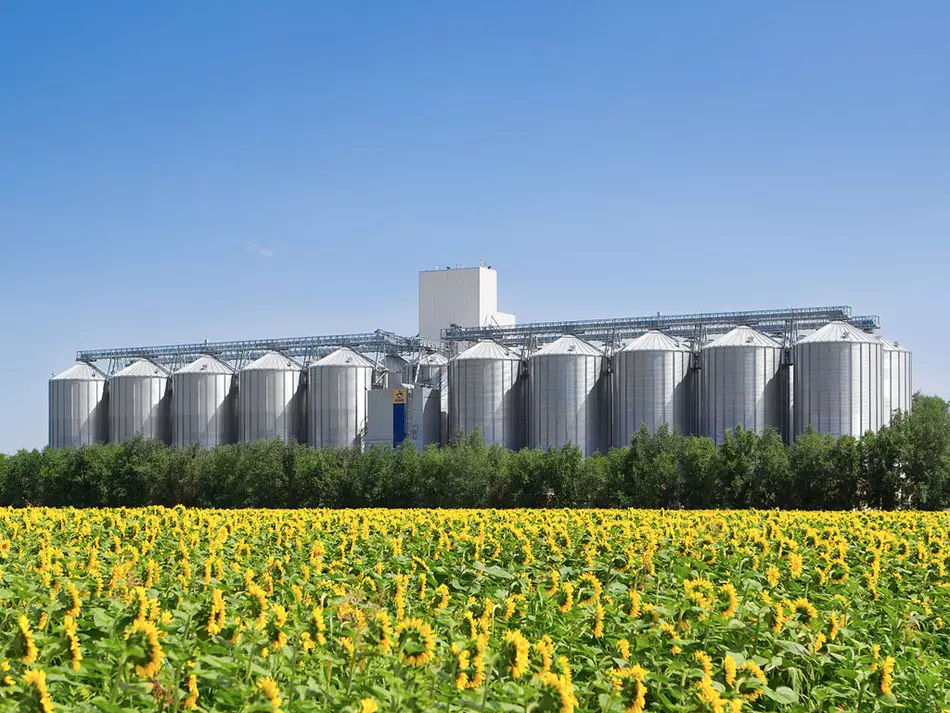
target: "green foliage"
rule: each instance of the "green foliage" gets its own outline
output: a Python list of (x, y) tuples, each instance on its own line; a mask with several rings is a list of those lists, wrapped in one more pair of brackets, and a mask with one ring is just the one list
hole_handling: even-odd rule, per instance
[(480, 432), (459, 436), (447, 447), (430, 446), (420, 453), (408, 442), (396, 449), (377, 447), (363, 453), (353, 449), (312, 449), (298, 443), (264, 442), (223, 446), (205, 452), (197, 447), (173, 448), (139, 438), (120, 444), (26, 451), (0, 458), (0, 505), (100, 506), (178, 505), (225, 508), (374, 507), (491, 507), (788, 508), (843, 510), (866, 507), (885, 509), (939, 509), (950, 506), (950, 406), (940, 398), (916, 395), (912, 412), (896, 415), (889, 426), (858, 439), (848, 436), (837, 438), (808, 431), (789, 448), (774, 429), (760, 434), (737, 426), (718, 447), (708, 438), (685, 436), (664, 427), (652, 434), (643, 426), (625, 447), (585, 458), (576, 446), (514, 452), (485, 444)]

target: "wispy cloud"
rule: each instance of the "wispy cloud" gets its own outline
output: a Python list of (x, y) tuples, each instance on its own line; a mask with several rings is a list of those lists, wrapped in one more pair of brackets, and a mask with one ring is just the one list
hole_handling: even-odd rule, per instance
[(265, 258), (269, 258), (274, 256), (275, 252), (273, 249), (261, 246), (255, 243), (248, 243), (246, 246), (247, 251), (253, 253)]

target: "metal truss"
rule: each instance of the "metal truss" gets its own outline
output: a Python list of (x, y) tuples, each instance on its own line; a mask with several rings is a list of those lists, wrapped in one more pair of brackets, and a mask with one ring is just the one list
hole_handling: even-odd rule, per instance
[(451, 327), (443, 331), (441, 339), (402, 336), (385, 330), (361, 333), (299, 337), (116, 348), (77, 351), (77, 361), (92, 362), (109, 361), (109, 374), (136, 359), (146, 359), (175, 369), (208, 353), (239, 368), (272, 350), (300, 360), (305, 366), (339, 347), (349, 347), (367, 354), (375, 354), (377, 363), (386, 354), (420, 354), (438, 352), (449, 356), (457, 351), (458, 343), (491, 339), (506, 345), (526, 348), (570, 334), (612, 346), (653, 329), (701, 344), (712, 334), (721, 333), (740, 325), (751, 326), (791, 343), (799, 331), (814, 329), (834, 320), (847, 321), (866, 332), (881, 328), (878, 316), (852, 316), (850, 306), (834, 306), (736, 312), (718, 312), (592, 320), (529, 323), (507, 327)]
[(614, 344), (620, 340), (638, 336), (650, 330), (659, 330), (669, 335), (696, 340), (701, 343), (708, 334), (722, 333), (740, 325), (751, 326), (770, 334), (790, 336), (799, 331), (817, 328), (831, 321), (847, 321), (859, 328), (867, 331), (879, 329), (880, 321), (878, 316), (865, 316), (853, 317), (850, 306), (802, 308), (733, 312), (702, 313), (591, 320), (528, 323), (507, 327), (451, 327), (442, 331), (442, 340), (472, 342), (489, 339), (508, 345), (530, 345), (552, 340), (567, 334), (583, 337), (588, 340)]
[(232, 363), (239, 368), (270, 351), (277, 351), (287, 356), (297, 358), (306, 365), (339, 347), (347, 347), (367, 353), (386, 354), (438, 351), (442, 352), (451, 351), (453, 346), (439, 340), (416, 337), (405, 337), (383, 330), (377, 330), (373, 332), (362, 333), (269, 339), (211, 342), (89, 350), (77, 351), (77, 360), (87, 362), (109, 361), (109, 373), (137, 359), (147, 359), (156, 363), (176, 368), (207, 354)]

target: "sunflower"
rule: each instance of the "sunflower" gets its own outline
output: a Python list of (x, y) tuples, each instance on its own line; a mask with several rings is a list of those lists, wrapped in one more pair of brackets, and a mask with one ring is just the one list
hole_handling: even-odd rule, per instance
[(182, 706), (187, 710), (195, 710), (197, 707), (198, 694), (197, 679), (195, 674), (191, 674), (187, 681), (187, 686), (188, 694), (182, 701)]
[(644, 681), (648, 673), (646, 669), (638, 665), (611, 670), (615, 693), (621, 697), (625, 704), (625, 713), (643, 713), (646, 703), (647, 688)]
[(427, 665), (432, 659), (435, 646), (434, 633), (429, 625), (420, 619), (403, 619), (396, 626), (394, 632), (398, 644), (400, 659), (405, 665), (414, 667)]
[(20, 645), (18, 648), (22, 653), (22, 659), (24, 664), (31, 665), (36, 661), (38, 655), (38, 651), (33, 638), (32, 632), (28, 618), (24, 615), (20, 615), (17, 620), (19, 631), (17, 636), (17, 640)]
[[(749, 686), (750, 679), (744, 679), (735, 687), (743, 697), (743, 698), (751, 702), (757, 700), (763, 693), (763, 688), (756, 686)], [(764, 672), (760, 666), (751, 660), (747, 659), (739, 669), (742, 672), (751, 674), (751, 678), (764, 686), (766, 683), (766, 677)]]
[(257, 688), (262, 691), (273, 709), (274, 713), (279, 713), (282, 700), (281, 693), (275, 680), (270, 677), (265, 677), (258, 680), (257, 684)]
[(46, 673), (38, 669), (30, 669), (23, 674), (22, 679), (27, 688), (34, 688), (38, 697), (38, 705), (36, 710), (42, 713), (53, 713), (54, 709), (53, 703), (48, 691), (46, 681)]
[[(602, 585), (599, 579), (592, 572), (586, 572), (580, 575), (579, 580), (578, 589), (577, 606), (582, 607), (596, 603), (600, 600), (602, 592)], [(591, 588), (587, 594), (585, 584)], [(587, 596), (582, 596), (585, 592)]]
[(144, 659), (133, 658), (136, 674), (144, 678), (154, 678), (160, 670), (164, 656), (159, 640), (159, 633), (157, 627), (152, 621), (137, 619), (131, 625), (124, 635), (125, 640), (135, 643), (140, 643), (146, 655)]
[(216, 588), (212, 590), (212, 599), (210, 611), (206, 628), (209, 635), (214, 636), (221, 632), (224, 627), (225, 621), (225, 605), (223, 595), (219, 589)]
[(78, 671), (80, 667), (80, 663), (83, 658), (80, 647), (77, 631), (77, 624), (75, 620), (71, 615), (67, 614), (64, 618), (64, 629), (71, 657), (70, 664), (70, 668), (74, 671)]
[(509, 656), (510, 662), (509, 671), (512, 678), (516, 680), (522, 677), (527, 671), (529, 659), (530, 645), (528, 641), (519, 630), (515, 629), (505, 632), (504, 640), (509, 646)]

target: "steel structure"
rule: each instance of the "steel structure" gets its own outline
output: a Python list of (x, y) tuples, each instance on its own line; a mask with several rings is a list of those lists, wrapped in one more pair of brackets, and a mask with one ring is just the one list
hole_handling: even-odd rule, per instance
[(638, 336), (652, 330), (659, 330), (668, 335), (705, 341), (706, 335), (726, 332), (737, 326), (751, 326), (763, 332), (791, 337), (798, 331), (815, 329), (832, 321), (843, 320), (862, 330), (870, 331), (880, 328), (879, 316), (852, 317), (850, 306), (832, 306), (827, 307), (779, 309), (735, 312), (718, 312), (589, 320), (527, 323), (510, 327), (451, 327), (442, 331), (442, 339), (447, 342), (492, 340), (507, 345), (531, 345), (555, 339), (566, 334), (614, 345), (620, 340)]
[(876, 316), (852, 316), (850, 306), (825, 307), (729, 312), (718, 312), (605, 319), (529, 323), (508, 327), (453, 327), (443, 330), (442, 339), (403, 336), (384, 330), (360, 333), (268, 339), (210, 342), (85, 350), (77, 351), (77, 361), (89, 363), (108, 361), (107, 373), (113, 373), (137, 359), (147, 359), (175, 370), (206, 354), (230, 362), (239, 369), (272, 350), (298, 359), (306, 366), (340, 347), (347, 347), (368, 354), (376, 353), (378, 362), (384, 355), (420, 355), (435, 353), (451, 355), (457, 352), (457, 342), (495, 341), (507, 346), (533, 347), (566, 335), (573, 335), (614, 347), (622, 340), (639, 336), (651, 330), (659, 330), (670, 336), (686, 338), (700, 344), (707, 340), (707, 335), (723, 333), (737, 326), (752, 326), (764, 333), (783, 337), (786, 346), (790, 346), (798, 332), (819, 328), (832, 321), (843, 320), (864, 331), (880, 329), (880, 319)]
[(209, 354), (231, 363), (240, 368), (270, 351), (275, 351), (289, 357), (297, 357), (305, 366), (339, 347), (346, 347), (363, 352), (375, 352), (381, 355), (416, 352), (451, 352), (455, 346), (438, 340), (416, 337), (404, 337), (382, 329), (375, 332), (287, 338), (213, 342), (90, 350), (77, 351), (77, 361), (89, 363), (108, 360), (110, 373), (135, 359), (147, 359), (156, 363), (178, 368), (204, 355)]

